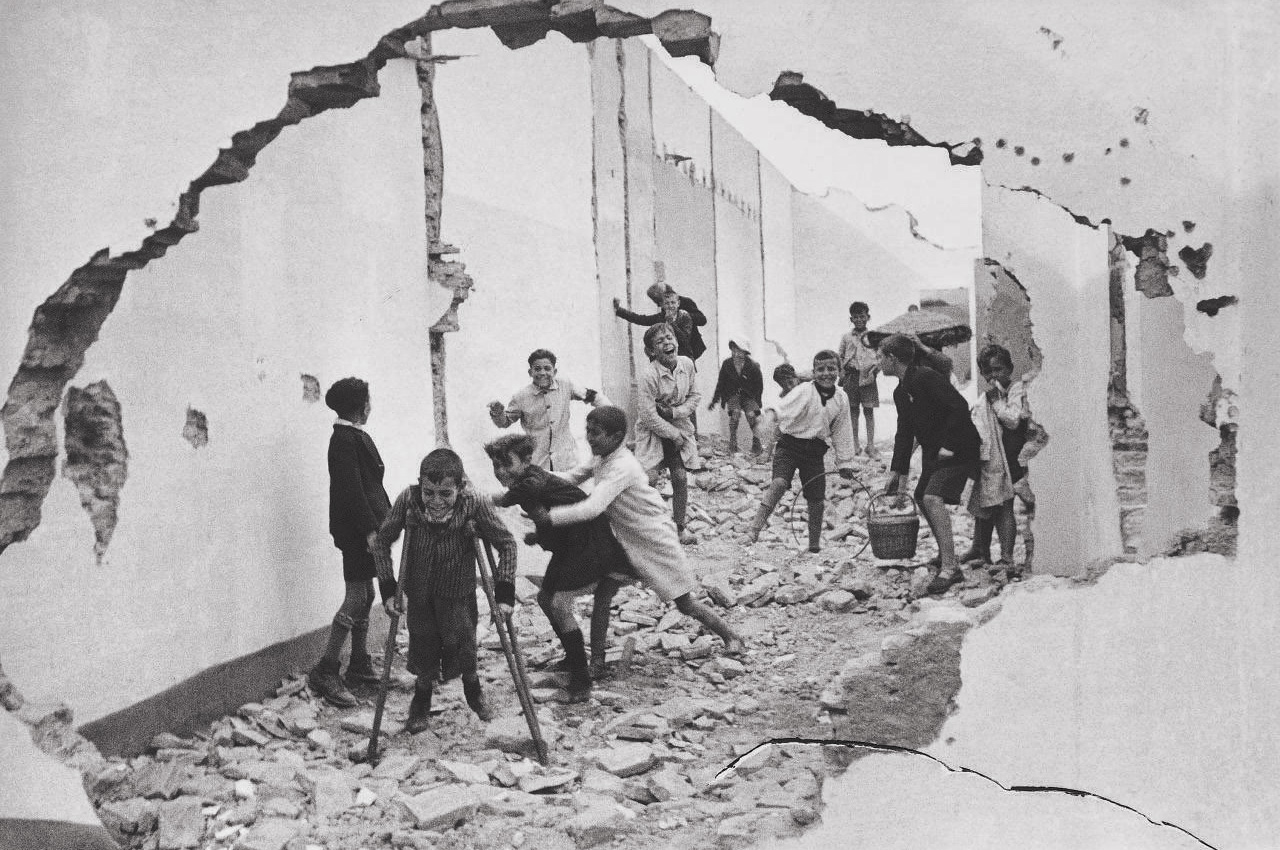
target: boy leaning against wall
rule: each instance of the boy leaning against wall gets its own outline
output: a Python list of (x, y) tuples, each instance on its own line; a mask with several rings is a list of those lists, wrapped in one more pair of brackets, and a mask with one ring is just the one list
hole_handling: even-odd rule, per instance
[(401, 556), (409, 635), (408, 671), (418, 676), (405, 729), (413, 735), (427, 729), (435, 676), (442, 671), (445, 682), (461, 674), (467, 705), (486, 723), (494, 715), (482, 691), (477, 669), (476, 551), (474, 533), (498, 549), (499, 561), (495, 576), (495, 596), (504, 614), (513, 610), (517, 550), (515, 541), (488, 501), (469, 488), (460, 456), (447, 448), (429, 452), (420, 465), (419, 482), (400, 493), (376, 536), (374, 545), (380, 582), (392, 592), (383, 601), (389, 613), (397, 613), (390, 547), (404, 532)]

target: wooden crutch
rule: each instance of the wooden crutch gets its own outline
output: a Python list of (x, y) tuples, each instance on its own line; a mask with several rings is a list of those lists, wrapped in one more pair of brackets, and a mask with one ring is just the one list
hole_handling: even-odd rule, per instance
[(384, 647), (383, 666), (375, 708), (370, 739), (366, 756), (368, 763), (376, 765), (379, 757), (378, 750), (379, 733), (389, 687), (392, 663), (396, 654), (396, 639), (399, 631), (400, 613), (404, 606), (404, 592), (403, 587), (405, 567), (405, 558), (401, 558), (395, 598), (395, 612), (390, 614), (390, 626), (388, 636)]

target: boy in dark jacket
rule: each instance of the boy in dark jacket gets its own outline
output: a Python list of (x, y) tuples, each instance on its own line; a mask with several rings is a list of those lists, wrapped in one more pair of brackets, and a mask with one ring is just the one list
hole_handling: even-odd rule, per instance
[(898, 418), (894, 452), (890, 467), (891, 475), (884, 492), (889, 495), (896, 494), (902, 478), (908, 474), (915, 441), (920, 443), (922, 454), (922, 470), (914, 495), (933, 533), (939, 549), (939, 571), (929, 587), (929, 593), (942, 593), (961, 579), (947, 505), (958, 505), (966, 483), (977, 475), (981, 442), (964, 397), (952, 386), (947, 378), (928, 367), (917, 363), (917, 343), (907, 336), (894, 334), (886, 338), (878, 347), (882, 373), (899, 379), (894, 395)]
[[(540, 532), (526, 535), (526, 543), (536, 543), (552, 553), (537, 599), (563, 646), (570, 677), (568, 688), (571, 703), (588, 700), (593, 678), (603, 677), (611, 601), (623, 582), (635, 579), (634, 571), (613, 534), (606, 517), (599, 516), (587, 522), (560, 527), (545, 526)], [(586, 492), (532, 462), (534, 443), (528, 435), (504, 435), (484, 446), (492, 461), (495, 477), (509, 490), (494, 503), (502, 507), (518, 505), (527, 513), (586, 500)], [(573, 609), (575, 597), (594, 589), (594, 602), (591, 621), (591, 661), (589, 670), (582, 633)]]
[(660, 311), (652, 314), (639, 314), (622, 307), (620, 300), (615, 298), (613, 303), (615, 315), (629, 322), (643, 326), (651, 326), (661, 323), (671, 324), (676, 334), (678, 345), (678, 354), (696, 362), (707, 349), (698, 329), (708, 323), (707, 318), (692, 299), (678, 294), (672, 287), (658, 283), (650, 286), (645, 293)]
[(757, 428), (762, 408), (763, 377), (759, 365), (753, 360), (749, 351), (731, 340), (728, 345), (732, 355), (722, 363), (714, 393), (708, 408), (713, 411), (718, 402), (727, 409), (729, 421), (729, 439), (728, 448), (731, 453), (738, 451), (737, 434), (739, 421), (745, 415), (752, 438), (752, 453), (757, 456), (762, 450)]
[(345, 678), (348, 685), (373, 685), (380, 680), (367, 650), (368, 617), (373, 601), (372, 580), (377, 574), (369, 543), (391, 507), (383, 484), (384, 466), (375, 445), (363, 428), (372, 410), (368, 383), (352, 376), (335, 382), (325, 395), (325, 403), (338, 415), (328, 449), (330, 485), (329, 529), (336, 547), (342, 552), (345, 593), (343, 602), (332, 622), (325, 653), (308, 675), (310, 685), (322, 698), (339, 707), (350, 707), (358, 703), (339, 676), (340, 654), (348, 635), (351, 639), (350, 657)]
[(387, 612), (398, 613), (389, 547), (404, 532), (401, 556), (409, 635), (408, 670), (418, 677), (405, 728), (412, 735), (427, 728), (435, 675), (442, 670), (445, 681), (461, 674), (466, 702), (483, 722), (494, 716), (481, 690), (477, 668), (476, 535), (492, 544), (500, 553), (495, 578), (495, 598), (503, 614), (513, 610), (517, 544), (488, 501), (468, 488), (461, 458), (448, 448), (429, 452), (420, 465), (419, 483), (400, 493), (376, 536), (374, 549)]

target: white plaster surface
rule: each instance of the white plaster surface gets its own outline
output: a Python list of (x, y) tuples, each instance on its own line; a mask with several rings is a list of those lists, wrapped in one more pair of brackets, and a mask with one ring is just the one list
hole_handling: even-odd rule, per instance
[(100, 826), (100, 821), (85, 795), (80, 774), (37, 749), (32, 741), (29, 728), (14, 715), (6, 711), (0, 711), (0, 763), (5, 767), (0, 772), (0, 820), (11, 819), (47, 820)]

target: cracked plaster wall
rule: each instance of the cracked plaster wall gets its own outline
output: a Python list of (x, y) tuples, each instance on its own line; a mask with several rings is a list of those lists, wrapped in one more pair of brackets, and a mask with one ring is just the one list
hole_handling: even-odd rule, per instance
[[(5, 669), (33, 702), (66, 700), (82, 724), (134, 703), (208, 667), (323, 626), (341, 599), (337, 555), (327, 534), (327, 475), (324, 452), (334, 415), (298, 393), (298, 374), (315, 374), (325, 386), (348, 373), (370, 379), (375, 410), (370, 425), (387, 464), (389, 489), (411, 477), (431, 430), (424, 353), (402, 343), (417, 338), (424, 318), (421, 163), (413, 65), (401, 60), (382, 70), (382, 96), (349, 110), (332, 110), (287, 131), (261, 153), (247, 182), (204, 193), (199, 231), (161, 260), (129, 275), (120, 298), (75, 380), (77, 386), (108, 380), (119, 403), (129, 458), (128, 481), (119, 494), (118, 523), (100, 564), (94, 562), (95, 534), (73, 482), (59, 476), (44, 503), (42, 521), (28, 540), (8, 547), (0, 561), (0, 598), (6, 599), (0, 637)], [(32, 306), (5, 290), (5, 339), (24, 337)], [(211, 438), (198, 450), (182, 438), (188, 408), (205, 413)], [(277, 101), (287, 80), (276, 78)], [(49, 641), (51, 623), (62, 637)]]

